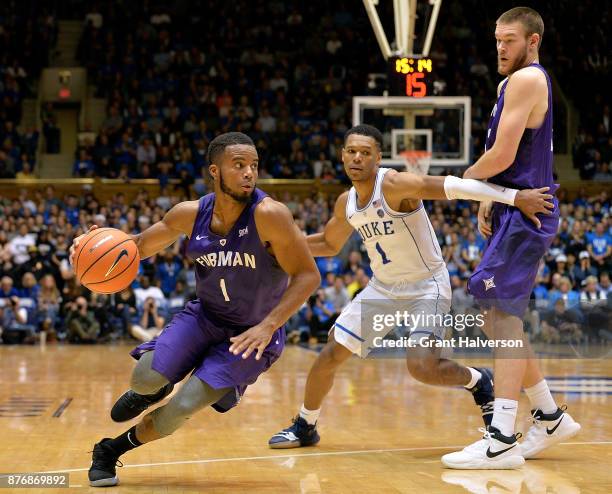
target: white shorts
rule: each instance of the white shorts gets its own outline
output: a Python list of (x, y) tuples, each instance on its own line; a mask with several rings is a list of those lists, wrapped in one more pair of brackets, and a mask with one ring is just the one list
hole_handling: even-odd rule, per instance
[(444, 269), (434, 274), (429, 278), (417, 282), (397, 284), (391, 286), (373, 278), (367, 286), (346, 306), (338, 317), (332, 329), (336, 341), (360, 357), (365, 358), (371, 350), (378, 347), (378, 342), (392, 331), (400, 338), (409, 334), (409, 338), (419, 340), (424, 337), (434, 336), (440, 339), (444, 338), (445, 328), (426, 315), (444, 315), (450, 311), (451, 297), (451, 289), (448, 271)]

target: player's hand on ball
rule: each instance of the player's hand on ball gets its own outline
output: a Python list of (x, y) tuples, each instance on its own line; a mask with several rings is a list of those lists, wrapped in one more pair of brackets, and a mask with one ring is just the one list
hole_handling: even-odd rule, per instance
[(73, 263), (73, 259), (75, 251), (78, 246), (80, 241), (84, 237), (90, 232), (98, 228), (100, 228), (96, 225), (92, 225), (87, 232), (75, 238), (69, 250), (69, 259), (70, 265), (74, 265)]
[(259, 360), (269, 343), (274, 332), (266, 325), (259, 324), (259, 325), (254, 326), (241, 334), (230, 338), (232, 344), (228, 350), (235, 355), (242, 353), (242, 358), (247, 359), (255, 350), (256, 352), (255, 360)]
[(551, 215), (554, 208), (554, 204), (550, 200), (554, 197), (550, 194), (546, 194), (550, 187), (542, 187), (544, 188), (521, 190), (516, 194), (514, 204), (526, 216), (535, 224), (538, 229), (541, 228), (541, 223), (535, 214), (539, 213)]
[(491, 212), (493, 203), (490, 201), (481, 201), (478, 212), (478, 229), (482, 235), (486, 238), (492, 235), (491, 220)]

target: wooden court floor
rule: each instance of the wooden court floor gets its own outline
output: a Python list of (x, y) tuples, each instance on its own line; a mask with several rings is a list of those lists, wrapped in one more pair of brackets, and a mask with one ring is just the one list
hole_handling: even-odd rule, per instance
[[(340, 372), (320, 418), (321, 441), (317, 447), (288, 450), (269, 450), (266, 443), (270, 435), (287, 426), (301, 403), (306, 374), (317, 353), (302, 348), (288, 347), (280, 361), (250, 389), (239, 406), (223, 416), (207, 408), (171, 437), (140, 447), (122, 457), (125, 466), (118, 469), (121, 485), (103, 491), (109, 493), (373, 493), (520, 493), (612, 493), (612, 362), (608, 360), (548, 360), (543, 364), (559, 402), (568, 404), (570, 413), (584, 426), (580, 434), (517, 471), (456, 471), (443, 469), (438, 457), (479, 438), (480, 419), (468, 393), (460, 389), (436, 388), (416, 383), (406, 374), (403, 360), (350, 360)], [(4, 492), (100, 492), (88, 486), (87, 473), (92, 445), (102, 437), (114, 437), (130, 426), (111, 422), (108, 412), (117, 397), (126, 389), (133, 362), (127, 353), (131, 346), (48, 346), (44, 347), (0, 346), (0, 472), (69, 472), (71, 489), (0, 489)], [(527, 430), (528, 402), (522, 398), (520, 418), (523, 432)]]

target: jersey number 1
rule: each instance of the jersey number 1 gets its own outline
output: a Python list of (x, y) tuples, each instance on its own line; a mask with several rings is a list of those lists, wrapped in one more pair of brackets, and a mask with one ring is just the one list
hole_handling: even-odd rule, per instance
[(224, 298), (227, 303), (228, 301), (229, 303), (230, 299), (227, 292), (225, 281), (222, 277), (220, 280), (220, 288), (222, 292)]
[(383, 265), (385, 265), (391, 262), (387, 257), (379, 242), (378, 242), (375, 244), (377, 252), (379, 253), (382, 259)]

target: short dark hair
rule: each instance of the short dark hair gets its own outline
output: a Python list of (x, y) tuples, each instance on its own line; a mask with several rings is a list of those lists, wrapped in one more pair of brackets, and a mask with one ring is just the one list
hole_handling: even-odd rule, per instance
[(344, 141), (345, 145), (349, 136), (353, 134), (361, 135), (371, 137), (375, 140), (377, 144), (379, 149), (382, 149), (383, 142), (383, 138), (382, 134), (376, 127), (366, 124), (360, 124), (353, 127), (346, 132), (344, 136)]
[(226, 147), (234, 145), (247, 145), (255, 147), (255, 145), (250, 137), (243, 133), (239, 132), (228, 132), (215, 137), (210, 143), (207, 150), (207, 161), (209, 165), (216, 161), (225, 150)]
[(497, 19), (496, 23), (509, 24), (515, 22), (519, 22), (524, 26), (527, 36), (530, 36), (535, 33), (539, 35), (540, 39), (538, 45), (538, 49), (541, 44), (544, 31), (544, 23), (542, 18), (538, 12), (528, 7), (515, 7), (505, 12)]

